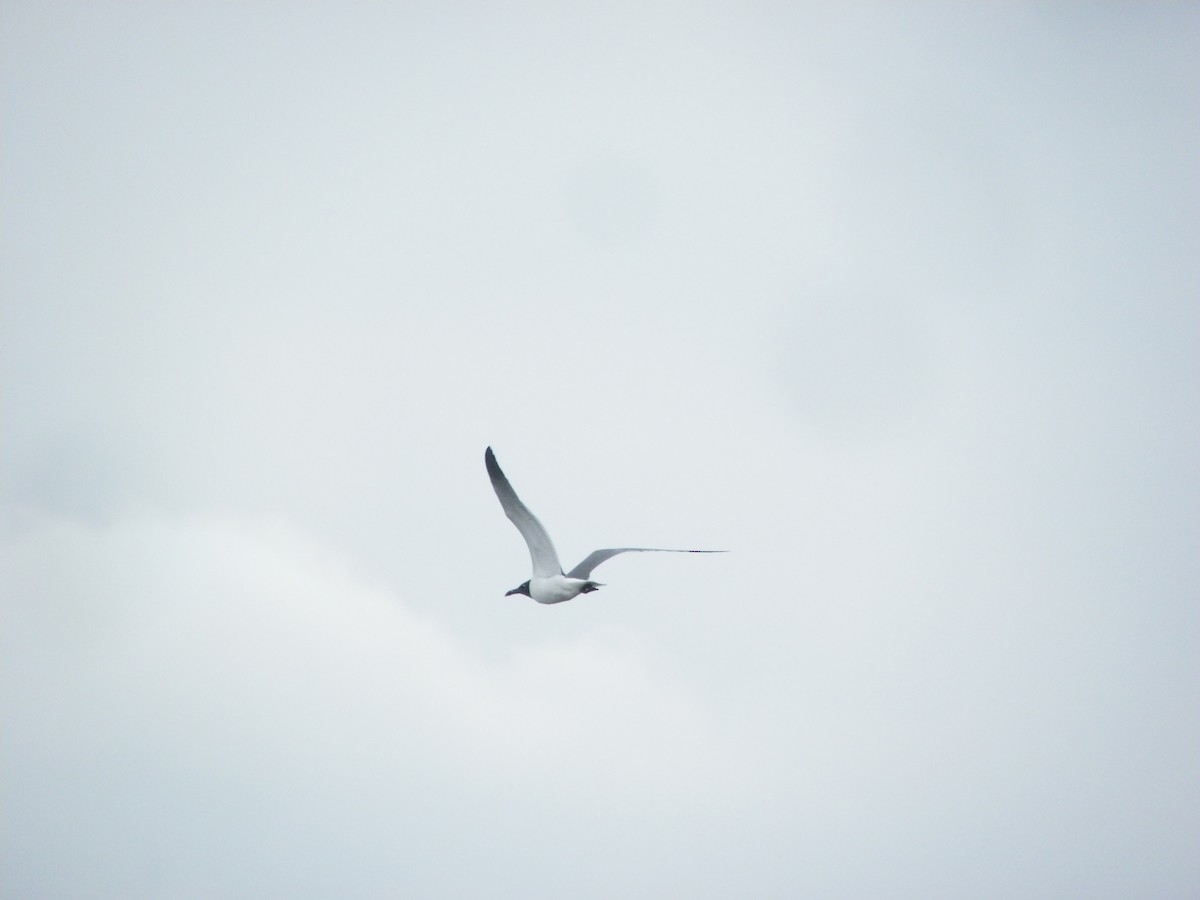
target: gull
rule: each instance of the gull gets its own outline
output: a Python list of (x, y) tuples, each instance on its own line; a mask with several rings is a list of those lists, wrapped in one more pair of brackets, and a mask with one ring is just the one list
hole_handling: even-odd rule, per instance
[(569, 572), (564, 573), (557, 554), (546, 529), (518, 497), (497, 462), (492, 449), (488, 447), (485, 453), (485, 462), (492, 485), (506, 515), (518, 529), (528, 545), (532, 564), (532, 577), (505, 595), (523, 594), (542, 604), (554, 604), (572, 599), (582, 593), (591, 593), (603, 585), (589, 579), (593, 569), (610, 558), (621, 553), (639, 552), (714, 553), (721, 551), (627, 547), (595, 550)]

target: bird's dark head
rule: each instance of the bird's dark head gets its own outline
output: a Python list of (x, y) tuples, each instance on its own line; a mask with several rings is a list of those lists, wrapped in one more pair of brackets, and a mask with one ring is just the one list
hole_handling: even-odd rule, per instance
[(519, 586), (507, 592), (505, 596), (510, 596), (516, 594), (523, 594), (530, 597), (530, 581), (527, 580)]

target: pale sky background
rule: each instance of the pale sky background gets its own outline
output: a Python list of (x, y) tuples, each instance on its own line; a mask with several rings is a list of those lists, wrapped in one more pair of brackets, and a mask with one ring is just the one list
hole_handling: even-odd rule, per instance
[[(473, 897), (500, 898), (1196, 898), (1200, 885), (1200, 6), (1191, 3), (929, 5), (4, 2), (0, 6), (0, 464), (3, 627), (0, 893), (11, 898)], [(529, 576), (528, 554), (489, 487), (482, 456), (488, 443), (571, 565), (596, 546), (727, 547), (728, 556), (621, 556), (597, 570), (602, 592), (551, 608), (503, 593)]]

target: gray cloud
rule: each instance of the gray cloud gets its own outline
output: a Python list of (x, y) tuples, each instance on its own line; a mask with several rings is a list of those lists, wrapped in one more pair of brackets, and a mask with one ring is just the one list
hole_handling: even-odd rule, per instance
[[(881, 896), (1191, 896), (1197, 887), (1197, 569), (1200, 427), (1186, 386), (1197, 383), (1196, 13), (1182, 7), (757, 8), (519, 11), (149, 8), (12, 6), (0, 46), (5, 214), (0, 230), (5, 303), (0, 349), (4, 749), (0, 874), (7, 894), (68, 896)], [(611, 560), (599, 595), (549, 610), (501, 596), (527, 573), (526, 551), (491, 496), (480, 457), (490, 443), (567, 558), (618, 544), (727, 547), (728, 557)]]

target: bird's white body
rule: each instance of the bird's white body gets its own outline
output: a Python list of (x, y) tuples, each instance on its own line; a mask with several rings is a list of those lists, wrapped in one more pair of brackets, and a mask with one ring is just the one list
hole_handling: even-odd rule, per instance
[(529, 580), (529, 595), (536, 601), (543, 604), (551, 604), (570, 600), (582, 593), (587, 586), (595, 583), (584, 579), (573, 578), (562, 574), (546, 577), (534, 577)]

